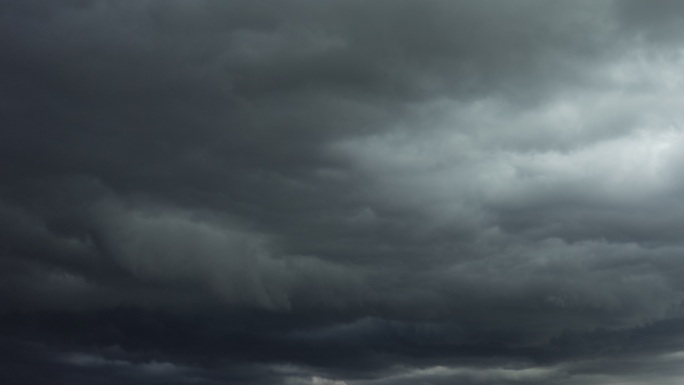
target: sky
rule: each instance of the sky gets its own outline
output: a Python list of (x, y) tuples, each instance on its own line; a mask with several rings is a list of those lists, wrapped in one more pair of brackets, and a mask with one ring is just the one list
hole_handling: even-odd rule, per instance
[(5, 0), (0, 3), (0, 380), (4, 385), (65, 384), (459, 385), (677, 385), (684, 374), (684, 2), (673, 0), (229, 0)]

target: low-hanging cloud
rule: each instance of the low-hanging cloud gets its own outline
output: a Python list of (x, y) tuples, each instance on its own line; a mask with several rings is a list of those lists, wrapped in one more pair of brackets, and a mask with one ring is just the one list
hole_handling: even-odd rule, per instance
[(674, 382), (680, 373), (682, 299), (682, 150), (682, 6), (673, 1), (472, 1), (236, 1), (221, 3), (207, 1), (11, 0), (0, 5), (0, 179), (0, 347), (0, 378), (8, 383), (43, 383), (49, 375), (56, 383), (248, 383), (261, 384), (516, 383), (579, 384)]

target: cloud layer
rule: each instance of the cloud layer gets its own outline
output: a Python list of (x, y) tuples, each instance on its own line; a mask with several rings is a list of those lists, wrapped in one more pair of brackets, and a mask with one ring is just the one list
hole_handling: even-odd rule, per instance
[(207, 383), (376, 385), (424, 383), (433, 384), (674, 384), (682, 374), (684, 242), (678, 229), (684, 227), (684, 158), (682, 48), (684, 7), (673, 1), (441, 1), (209, 1), (9, 0), (0, 5), (0, 178), (0, 377), (4, 383), (108, 384)]

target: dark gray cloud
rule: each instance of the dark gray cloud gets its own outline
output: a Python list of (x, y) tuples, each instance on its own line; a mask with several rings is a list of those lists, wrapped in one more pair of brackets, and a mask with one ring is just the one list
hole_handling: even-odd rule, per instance
[(675, 383), (681, 373), (684, 249), (681, 239), (683, 170), (681, 21), (684, 11), (676, 1), (344, 1), (81, 1), (9, 0), (0, 5), (0, 272), (0, 376), (4, 383), (152, 383), (355, 384), (609, 384)]

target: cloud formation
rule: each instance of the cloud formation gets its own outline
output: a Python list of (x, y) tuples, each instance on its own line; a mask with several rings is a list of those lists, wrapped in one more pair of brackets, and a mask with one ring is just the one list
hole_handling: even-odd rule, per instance
[(445, 1), (209, 1), (9, 0), (0, 5), (0, 179), (0, 378), (5, 383), (200, 383), (377, 385), (388, 384), (612, 384), (674, 383), (681, 376), (684, 252), (681, 236), (684, 156), (682, 49), (684, 8), (676, 1)]

